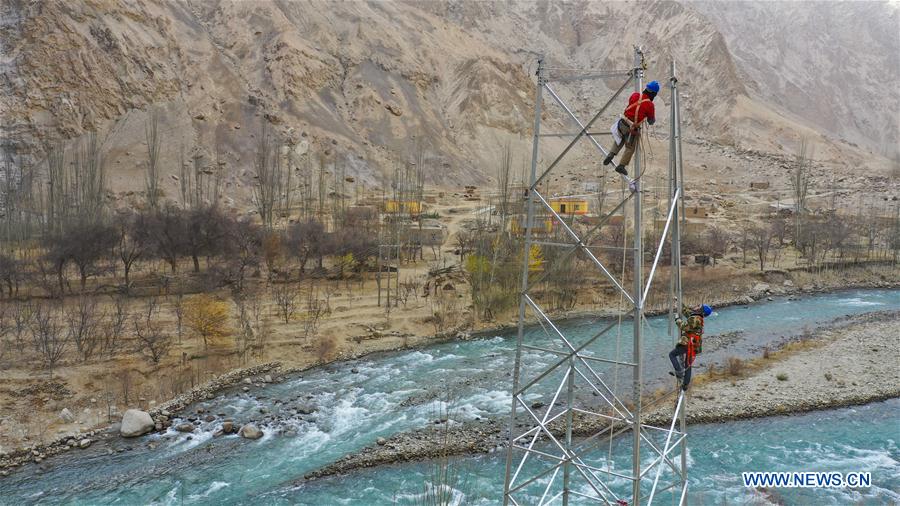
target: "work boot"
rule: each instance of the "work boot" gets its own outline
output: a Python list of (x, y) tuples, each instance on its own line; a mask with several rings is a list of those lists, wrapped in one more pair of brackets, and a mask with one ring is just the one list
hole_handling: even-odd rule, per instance
[(611, 164), (614, 157), (614, 153), (610, 152), (606, 157), (603, 162), (604, 165), (608, 165)]
[(625, 176), (629, 175), (624, 165), (618, 164), (615, 168), (615, 172), (616, 172), (624, 176)]
[(682, 386), (682, 390), (686, 392), (688, 390), (689, 384), (683, 384)]

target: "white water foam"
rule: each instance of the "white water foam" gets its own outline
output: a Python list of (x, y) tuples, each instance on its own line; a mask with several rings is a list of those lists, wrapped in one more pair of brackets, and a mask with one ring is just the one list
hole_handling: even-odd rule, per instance
[(187, 497), (194, 500), (208, 497), (217, 491), (230, 486), (230, 483), (226, 482), (217, 481), (213, 481), (207, 489), (207, 490), (200, 494), (192, 494)]
[(882, 302), (866, 301), (859, 297), (854, 297), (840, 300), (841, 304), (849, 306), (859, 307), (876, 306), (886, 305)]
[(497, 390), (482, 391), (464, 398), (459, 404), (451, 408), (451, 411), (456, 411), (459, 417), (466, 419), (473, 419), (476, 417), (483, 417), (505, 413), (509, 410), (511, 397), (509, 392)]

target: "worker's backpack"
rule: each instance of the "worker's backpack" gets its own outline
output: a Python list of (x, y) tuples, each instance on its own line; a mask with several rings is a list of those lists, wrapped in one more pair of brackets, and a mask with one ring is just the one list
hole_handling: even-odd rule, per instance
[(695, 354), (699, 354), (702, 353), (702, 338), (704, 323), (703, 317), (699, 315), (693, 315), (688, 318), (688, 328), (689, 326), (688, 336), (691, 340), (693, 344)]

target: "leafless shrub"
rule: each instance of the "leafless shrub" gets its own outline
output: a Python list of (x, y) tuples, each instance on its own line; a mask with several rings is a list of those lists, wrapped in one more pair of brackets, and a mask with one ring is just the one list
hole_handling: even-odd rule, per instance
[(726, 364), (726, 372), (728, 376), (738, 376), (742, 375), (745, 369), (745, 365), (744, 361), (736, 357), (728, 357)]
[(458, 325), (460, 315), (458, 298), (457, 298), (455, 290), (448, 294), (439, 288), (431, 299), (432, 305), (432, 315), (430, 320), (434, 327), (437, 334), (453, 328)]
[(317, 358), (322, 362), (326, 362), (333, 359), (338, 349), (338, 340), (336, 336), (324, 335), (318, 338), (315, 350)]

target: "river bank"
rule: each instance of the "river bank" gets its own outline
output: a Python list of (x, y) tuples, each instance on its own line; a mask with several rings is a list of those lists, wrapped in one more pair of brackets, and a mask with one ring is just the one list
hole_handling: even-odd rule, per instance
[[(206, 419), (210, 414), (181, 413), (182, 408), (205, 404), (232, 395), (238, 395), (243, 391), (253, 395), (258, 390), (266, 390), (269, 382), (265, 380), (265, 375), (271, 375), (273, 384), (299, 378), (299, 374), (311, 370), (337, 371), (342, 368), (351, 373), (357, 371), (343, 361), (336, 361), (324, 366), (291, 367), (286, 369), (281, 363), (270, 363), (234, 371), (172, 400), (154, 406), (148, 410), (160, 424), (162, 431), (175, 420), (192, 416)], [(12, 467), (29, 461), (40, 462), (51, 455), (79, 448), (73, 443), (78, 443), (85, 437), (91, 438), (94, 442), (111, 437), (119, 437), (115, 431), (106, 431), (101, 428), (85, 434), (67, 435), (56, 439), (52, 444), (23, 448), (0, 457), (0, 469), (6, 464)], [(483, 417), (477, 424), (482, 434), (470, 441), (465, 438), (456, 438), (459, 448), (453, 453), (463, 453), (469, 451), (489, 451), (493, 446), (491, 434), (501, 430), (501, 426), (493, 427), (495, 422), (486, 422)], [(465, 333), (455, 333), (445, 336), (394, 348), (395, 351), (425, 348), (430, 345), (441, 343), (458, 343), (469, 338)], [(374, 352), (360, 353), (346, 359), (364, 357), (375, 363), (390, 362), (393, 355), (380, 355), (393, 350), (380, 350)], [(728, 334), (709, 336), (707, 346), (709, 353), (717, 347), (729, 347)], [(283, 423), (280, 419), (260, 419), (258, 414), (246, 421), (256, 423)], [(419, 399), (425, 392), (404, 401), (401, 405), (420, 404), (429, 400)], [(757, 304), (745, 306), (752, 311)], [(470, 384), (473, 379), (466, 379), (465, 384)], [(752, 356), (758, 355), (758, 351), (751, 351)], [(417, 352), (413, 355), (429, 357)], [(769, 293), (778, 293), (769, 287)], [(248, 384), (237, 385), (240, 381)], [(399, 453), (409, 453), (405, 449)], [(493, 418), (500, 414), (494, 413)], [(769, 303), (760, 301), (764, 305)]]
[[(810, 335), (794, 337), (780, 349), (748, 365), (742, 372), (724, 377), (705, 378), (702, 374), (688, 396), (687, 423), (709, 423), (797, 413), (870, 403), (900, 396), (900, 311), (888, 311), (843, 318), (817, 329)], [(397, 435), (304, 476), (301, 481), (350, 472), (355, 469), (407, 461), (466, 454), (505, 451), (507, 426), (505, 420), (487, 420), (482, 422), (438, 426)], [(670, 423), (673, 407), (668, 394), (645, 417), (645, 423), (660, 426)], [(576, 419), (573, 429), (576, 436), (588, 436), (604, 428), (582, 418)], [(552, 427), (555, 432), (562, 433), (560, 426)]]

